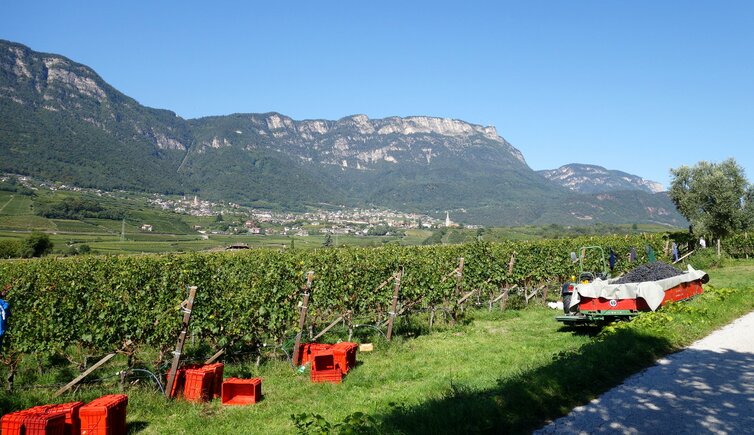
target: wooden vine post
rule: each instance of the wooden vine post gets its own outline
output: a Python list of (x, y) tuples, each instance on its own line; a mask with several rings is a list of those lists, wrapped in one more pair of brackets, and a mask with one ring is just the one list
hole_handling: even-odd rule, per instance
[(460, 257), (459, 260), (459, 265), (457, 269), (456, 270), (456, 297), (460, 296), (461, 292), (461, 284), (463, 276), (464, 262), (464, 257)]
[(305, 325), (310, 295), (314, 273), (312, 270), (307, 273), (307, 281), (305, 290), (303, 296), (300, 315), (298, 331), (296, 337), (292, 357), (293, 364), (297, 365), (299, 360), (299, 349), (302, 335)]
[[(462, 295), (462, 291), (461, 286), (463, 277), (464, 257), (459, 257), (459, 265), (455, 272), (455, 278), (456, 282), (455, 291), (455, 297), (457, 298)], [(461, 312), (463, 312), (464, 306), (460, 303), (455, 304), (460, 306)]]
[(505, 311), (509, 297), (509, 292), (517, 287), (515, 285), (511, 288), (506, 288), (501, 296), (500, 303), (500, 307), (501, 311)]
[(182, 327), (181, 328), (173, 355), (172, 363), (168, 375), (165, 392), (166, 396), (170, 398), (176, 378), (175, 379), (180, 361), (181, 355), (185, 342), (194, 302), (197, 289), (196, 285), (189, 288), (189, 293), (188, 298), (181, 303), (181, 310), (183, 313)]
[(542, 291), (543, 301), (544, 303), (548, 303), (547, 302), (549, 288), (546, 284), (544, 285), (543, 286), (543, 293)]
[(494, 304), (500, 301), (501, 310), (505, 310), (510, 290), (514, 290), (517, 286), (515, 285), (510, 288), (504, 288), (502, 293), (493, 299), (489, 303), (489, 309), (491, 312), (493, 304)]
[(391, 342), (393, 329), (394, 320), (396, 316), (397, 305), (401, 283), (401, 280), (403, 272), (403, 268), (402, 265), (395, 276), (394, 290), (392, 302), (391, 307), (389, 314), (389, 318), (386, 339)]
[(537, 293), (545, 287), (544, 285), (540, 286), (540, 287), (532, 289), (531, 293), (529, 293), (528, 289), (524, 287), (524, 291), (525, 301), (527, 306), (529, 305), (529, 301), (537, 295)]

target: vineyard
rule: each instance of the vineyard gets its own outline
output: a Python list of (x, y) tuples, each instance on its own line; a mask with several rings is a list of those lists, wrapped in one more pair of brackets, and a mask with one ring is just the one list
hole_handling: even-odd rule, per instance
[(561, 282), (576, 271), (569, 254), (584, 245), (600, 245), (616, 253), (615, 275), (637, 266), (627, 260), (632, 247), (639, 253), (638, 263), (646, 261), (645, 249), (650, 246), (662, 260), (668, 242), (660, 235), (593, 237), (543, 241), (494, 244), (482, 242), (463, 245), (420, 247), (343, 248), (306, 251), (258, 250), (240, 253), (190, 254), (127, 256), (103, 256), (0, 262), (0, 287), (10, 305), (9, 329), (2, 341), (3, 363), (12, 371), (24, 354), (62, 355), (70, 345), (78, 345), (83, 352), (95, 355), (118, 350), (128, 354), (144, 348), (159, 349), (161, 357), (167, 355), (180, 327), (180, 303), (186, 298), (186, 286), (198, 287), (190, 333), (217, 349), (256, 349), (264, 343), (281, 346), (294, 334), (301, 294), (307, 271), (314, 271), (308, 320), (312, 330), (318, 330), (345, 313), (345, 321), (382, 325), (391, 309), (393, 286), (384, 284), (402, 267), (398, 312), (405, 316), (418, 311), (436, 310), (450, 320), (459, 313), (461, 299), (486, 306), (508, 289), (531, 289), (543, 286), (555, 294)]
[(750, 256), (754, 256), (754, 237), (749, 237), (747, 232), (742, 234), (735, 234), (728, 237), (723, 241), (725, 251), (731, 256), (735, 258), (750, 258)]

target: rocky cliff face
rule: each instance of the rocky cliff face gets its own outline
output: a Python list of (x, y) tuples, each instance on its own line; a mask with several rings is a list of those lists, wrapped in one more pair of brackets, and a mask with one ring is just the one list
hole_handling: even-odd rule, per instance
[(664, 187), (659, 183), (617, 170), (608, 170), (601, 166), (581, 164), (569, 164), (553, 170), (537, 171), (544, 177), (572, 191), (582, 193), (596, 193), (611, 192), (623, 190), (636, 190), (651, 193), (657, 193), (665, 191)]
[[(480, 202), (486, 204), (523, 199), (530, 194), (540, 197), (551, 195), (554, 187), (531, 170), (519, 151), (497, 134), (496, 129), (452, 119), (419, 116), (371, 119), (364, 115), (354, 115), (335, 120), (294, 120), (278, 113), (240, 114), (189, 120), (194, 139), (180, 170), (202, 180), (205, 185), (210, 181), (206, 175), (223, 171), (230, 167), (243, 166), (250, 170), (227, 178), (221, 184), (241, 184), (261, 189), (274, 172), (272, 168), (283, 168), (324, 187), (306, 195), (322, 202), (341, 202), (397, 208), (440, 209), (477, 206)], [(288, 179), (275, 182), (276, 188), (289, 185)], [(302, 189), (290, 188), (297, 195)]]
[(498, 135), (494, 127), (485, 127), (452, 119), (429, 117), (393, 117), (382, 119), (370, 119), (365, 115), (355, 115), (342, 118), (336, 121), (320, 120), (309, 120), (295, 121), (288, 117), (277, 113), (233, 115), (221, 119), (214, 117), (191, 121), (197, 132), (198, 152), (223, 147), (239, 147), (247, 150), (265, 148), (272, 148), (289, 153), (304, 161), (369, 171), (376, 163), (411, 163), (431, 165), (433, 158), (440, 156), (462, 156), (473, 157), (473, 149), (486, 149), (512, 161), (513, 165), (526, 165), (523, 154)]
[(58, 55), (35, 52), (22, 45), (0, 40), (0, 99), (7, 99), (28, 109), (68, 113), (108, 134), (118, 134), (121, 139), (146, 141), (159, 150), (187, 150), (189, 144), (180, 119), (171, 122), (171, 118), (177, 118), (174, 113), (147, 108), (119, 92), (109, 85), (90, 68)]

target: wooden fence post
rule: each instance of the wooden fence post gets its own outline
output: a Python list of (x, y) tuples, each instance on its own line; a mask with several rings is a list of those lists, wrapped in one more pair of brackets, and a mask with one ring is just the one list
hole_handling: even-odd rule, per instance
[(167, 380), (165, 392), (166, 396), (170, 398), (175, 380), (176, 374), (180, 361), (181, 355), (185, 342), (197, 289), (196, 285), (189, 287), (189, 294), (187, 299), (181, 303), (181, 309), (183, 313), (182, 327), (178, 337), (175, 349), (173, 353), (173, 358)]
[(307, 273), (307, 281), (302, 303), (299, 324), (298, 332), (296, 336), (295, 341), (292, 358), (292, 363), (297, 366), (299, 359), (299, 349), (302, 335), (305, 325), (311, 288), (314, 274), (313, 270)]
[(403, 272), (403, 267), (401, 266), (398, 271), (395, 277), (394, 289), (393, 298), (391, 306), (391, 310), (389, 313), (390, 318), (389, 319), (386, 337), (387, 341), (391, 341), (392, 337), (394, 318), (395, 320), (398, 298), (401, 284), (401, 280)]

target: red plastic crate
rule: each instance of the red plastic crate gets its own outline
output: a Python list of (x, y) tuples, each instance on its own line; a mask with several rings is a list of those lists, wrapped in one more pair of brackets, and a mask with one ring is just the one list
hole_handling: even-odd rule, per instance
[(81, 428), (79, 413), (80, 408), (85, 404), (79, 401), (53, 405), (46, 410), (46, 413), (51, 414), (62, 414), (65, 418), (65, 429), (64, 431), (65, 435), (79, 435), (81, 431), (80, 426)]
[(185, 368), (181, 368), (176, 371), (175, 379), (169, 396), (171, 398), (175, 398), (182, 394), (184, 389), (185, 383)]
[(128, 401), (128, 397), (124, 395), (115, 394), (103, 396), (79, 408), (79, 415), (81, 423), (81, 435), (126, 435), (126, 412)]
[(221, 397), (222, 391), (223, 378), (224, 370), (224, 363), (215, 363), (213, 364), (209, 364), (202, 366), (202, 369), (208, 371), (212, 371), (213, 377), (212, 398), (216, 398)]
[(336, 362), (344, 373), (347, 374), (350, 369), (356, 366), (356, 352), (358, 348), (358, 344), (350, 342), (342, 342), (336, 344), (331, 348)]
[(312, 382), (324, 382), (341, 383), (343, 376), (343, 371), (333, 355), (332, 351), (323, 351), (313, 356), (310, 377)]
[(193, 369), (187, 369), (185, 373), (185, 385), (183, 393), (184, 399), (191, 401), (198, 402), (211, 400), (213, 396), (214, 380), (214, 371), (201, 368), (195, 368)]
[(0, 420), (0, 430), (2, 434), (23, 435), (65, 435), (65, 414), (47, 413), (48, 409), (54, 407), (50, 405), (42, 405), (8, 414), (4, 416)]
[[(196, 401), (199, 400), (208, 400), (222, 396), (221, 395), (224, 367), (224, 363), (216, 363), (203, 365), (197, 364), (187, 365), (177, 370), (174, 383), (170, 393), (170, 398), (175, 398), (181, 395), (188, 400)], [(189, 387), (187, 383), (187, 371), (200, 371), (212, 374), (212, 384), (208, 387), (209, 391), (206, 393), (207, 397), (203, 399), (196, 399), (195, 384), (190, 386), (191, 391), (188, 398), (185, 390)], [(192, 383), (196, 381), (197, 374), (192, 375)]]
[(0, 421), (0, 430), (3, 435), (20, 435), (25, 433), (24, 420), (28, 414), (27, 410), (23, 410), (4, 415)]
[(51, 414), (39, 412), (26, 414), (23, 423), (24, 431), (20, 434), (31, 435), (64, 435), (65, 431), (65, 414)]
[(300, 366), (311, 362), (313, 355), (314, 355), (322, 351), (328, 350), (334, 345), (323, 343), (301, 343), (299, 347), (299, 361), (296, 365)]
[(227, 405), (244, 405), (256, 403), (262, 399), (262, 393), (261, 388), (262, 378), (245, 379), (233, 378), (227, 378), (222, 384), (222, 404)]
[(317, 383), (323, 382), (336, 383), (341, 383), (344, 377), (343, 372), (339, 369), (334, 370), (326, 372), (321, 372), (311, 375), (311, 381)]

